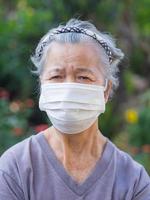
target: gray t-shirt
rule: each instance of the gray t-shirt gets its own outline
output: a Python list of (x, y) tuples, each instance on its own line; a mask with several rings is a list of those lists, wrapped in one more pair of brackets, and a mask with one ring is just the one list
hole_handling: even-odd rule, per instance
[(98, 160), (95, 166), (90, 174), (83, 183), (79, 184), (71, 178), (63, 166), (57, 158), (51, 147), (49, 145), (42, 132), (38, 134), (30, 137), (8, 149), (0, 158), (0, 200), (150, 200), (150, 178), (143, 167), (132, 159), (129, 155), (119, 149), (109, 140), (108, 140), (102, 155), (101, 159)]

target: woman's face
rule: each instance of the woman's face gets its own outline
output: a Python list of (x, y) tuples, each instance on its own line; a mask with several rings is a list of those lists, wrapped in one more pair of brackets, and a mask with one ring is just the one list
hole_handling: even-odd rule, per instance
[(40, 77), (42, 85), (44, 83), (52, 83), (69, 82), (73, 82), (85, 84), (89, 84), (102, 85), (104, 84), (104, 76), (103, 67), (100, 61), (100, 52), (97, 47), (91, 44), (81, 43), (77, 43), (73, 44), (69, 43), (61, 44), (62, 43), (53, 42), (50, 47), (47, 54), (43, 72), (41, 76)]

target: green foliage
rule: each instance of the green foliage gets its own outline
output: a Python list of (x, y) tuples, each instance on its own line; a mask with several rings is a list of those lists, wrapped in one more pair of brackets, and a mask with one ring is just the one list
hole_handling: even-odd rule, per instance
[(115, 102), (111, 102), (113, 101), (109, 102), (108, 102), (106, 106), (106, 110), (105, 113), (100, 115), (99, 120), (99, 127), (103, 134), (107, 137), (112, 138), (117, 134), (119, 126), (121, 125), (121, 120), (122, 120), (120, 116), (118, 115), (120, 114), (116, 115), (116, 111), (115, 109), (116, 107)]
[(31, 64), (30, 59), (30, 55), (32, 52), (33, 48), (41, 36), (47, 31), (50, 26), (51, 22), (52, 14), (51, 12), (44, 12), (42, 9), (37, 12), (33, 8), (29, 7), (25, 1), (18, 1), (17, 8), (10, 16), (6, 17), (4, 12), (1, 11), (0, 22), (0, 34), (1, 32), (0, 48), (2, 52), (0, 61), (1, 69), (0, 77), (2, 85), (12, 93), (14, 94), (14, 96), (25, 98), (31, 94), (31, 92), (35, 86), (35, 80), (31, 77), (30, 72)]
[(126, 93), (129, 95), (133, 93), (134, 91), (134, 85), (132, 81), (132, 72), (128, 70), (126, 70), (123, 75), (123, 81), (124, 79)]
[(20, 141), (29, 135), (30, 130), (31, 131), (33, 132), (29, 126), (28, 122), (28, 118), (30, 115), (32, 111), (31, 107), (29, 106), (27, 102), (25, 103), (18, 101), (13, 102), (9, 102), (9, 100), (4, 98), (0, 100), (0, 108), (1, 112), (0, 113), (0, 117), (1, 121), (0, 126), (1, 133), (0, 134), (0, 142), (1, 140), (0, 147), (0, 154), (9, 147), (16, 143)]
[(143, 165), (149, 174), (150, 174), (150, 157), (149, 153), (142, 153), (144, 152), (140, 153), (134, 156), (134, 158), (135, 160)]
[(139, 116), (138, 123), (130, 126), (129, 128), (130, 136), (130, 143), (135, 146), (141, 146), (145, 144), (150, 144), (150, 133), (149, 135), (150, 131), (149, 129), (150, 115), (150, 107), (148, 108), (144, 107), (146, 108), (141, 109), (139, 113)]
[(148, 37), (149, 37), (150, 33), (150, 22), (149, 24), (150, 11), (149, 6), (150, 8), (150, 1), (146, 0), (140, 1), (141, 0), (137, 0), (135, 4), (133, 4), (133, 12), (134, 12), (137, 14), (133, 17), (135, 17), (135, 20), (137, 25), (138, 31), (143, 35), (141, 36)]
[(135, 123), (128, 124), (127, 129), (128, 131), (129, 143), (131, 147), (131, 154), (134, 149), (133, 155), (134, 159), (143, 164), (149, 173), (150, 173), (150, 90), (149, 90), (142, 95), (141, 94), (139, 101), (140, 103), (138, 115), (138, 121)]
[(146, 144), (150, 144), (150, 111), (150, 91), (147, 91), (146, 93), (142, 95), (140, 99), (141, 101), (142, 106), (141, 107), (139, 110), (138, 117), (138, 123), (132, 124), (128, 127), (128, 130), (130, 134), (130, 143), (135, 146), (140, 147), (141, 147)]

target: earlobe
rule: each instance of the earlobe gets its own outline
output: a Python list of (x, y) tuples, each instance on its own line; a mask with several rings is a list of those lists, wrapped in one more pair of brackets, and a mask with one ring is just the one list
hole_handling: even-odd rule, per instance
[(108, 99), (108, 94), (106, 93), (107, 91), (104, 92), (105, 103), (107, 103)]

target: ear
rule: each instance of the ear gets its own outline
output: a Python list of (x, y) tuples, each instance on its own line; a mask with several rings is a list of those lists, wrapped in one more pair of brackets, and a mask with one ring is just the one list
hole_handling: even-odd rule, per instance
[(112, 86), (112, 82), (109, 80), (107, 84), (107, 87), (104, 93), (105, 102), (106, 104), (109, 98), (110, 93)]

